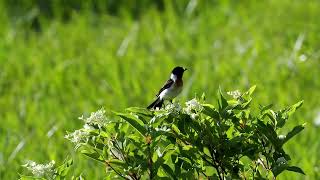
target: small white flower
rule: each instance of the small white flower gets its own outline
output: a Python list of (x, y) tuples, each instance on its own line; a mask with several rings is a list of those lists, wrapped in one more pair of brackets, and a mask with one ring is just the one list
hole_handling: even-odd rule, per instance
[(79, 143), (87, 142), (89, 137), (89, 133), (88, 132), (83, 130), (84, 129), (79, 129), (81, 130), (77, 130), (72, 133), (69, 133), (66, 135), (64, 137), (69, 140), (73, 143), (76, 144), (75, 150), (76, 149), (82, 145)]
[(175, 103), (171, 103), (167, 105), (166, 105), (165, 109), (170, 113), (180, 114), (178, 113), (181, 112), (182, 109), (179, 103), (173, 102)]
[(286, 135), (280, 135), (277, 137), (281, 140), (284, 140), (286, 137)]
[(237, 98), (241, 97), (241, 92), (238, 90), (234, 90), (236, 91), (230, 91), (226, 93), (231, 96), (235, 99), (239, 99)]
[(155, 129), (156, 131), (160, 131), (169, 132), (170, 130), (171, 129), (166, 126), (163, 126), (159, 128), (157, 126)]
[(186, 103), (187, 106), (192, 108), (196, 110), (201, 110), (202, 108), (201, 104), (198, 102), (196, 98), (193, 98), (193, 99), (187, 102)]
[(55, 161), (52, 161), (47, 164), (38, 164), (35, 162), (29, 160), (25, 165), (22, 165), (32, 172), (33, 175), (37, 177), (48, 177), (49, 179), (53, 179), (54, 171), (54, 167)]
[(182, 110), (181, 105), (179, 103), (175, 102), (173, 103), (167, 104), (164, 109), (157, 109), (155, 110), (156, 114), (155, 115), (150, 121), (150, 123), (154, 123), (159, 119), (163, 117), (169, 116), (171, 114), (176, 116), (179, 115), (179, 114)]
[(85, 123), (90, 125), (91, 124), (96, 125), (100, 127), (104, 126), (107, 122), (107, 117), (106, 119), (105, 112), (106, 112), (102, 107), (101, 109), (95, 112), (92, 112), (90, 116), (91, 117), (85, 118), (84, 118), (83, 114), (79, 119), (84, 121)]
[(192, 119), (197, 119), (198, 115), (198, 113), (202, 111), (203, 110), (203, 106), (198, 102), (196, 98), (195, 98), (187, 102), (186, 103), (186, 108), (184, 108), (185, 113), (189, 115)]
[(93, 130), (95, 129), (91, 126), (87, 124), (84, 124), (83, 129), (89, 130)]
[(157, 120), (162, 118), (163, 117), (169, 116), (170, 112), (165, 111), (161, 110), (162, 111), (157, 111), (158, 115), (157, 113), (150, 121), (150, 123), (155, 123)]
[(188, 107), (184, 108), (184, 109), (187, 114), (191, 114), (194, 112), (192, 111), (197, 111), (197, 112), (202, 110), (203, 108), (201, 104), (200, 104), (195, 98), (191, 100), (187, 102), (186, 101), (186, 106)]

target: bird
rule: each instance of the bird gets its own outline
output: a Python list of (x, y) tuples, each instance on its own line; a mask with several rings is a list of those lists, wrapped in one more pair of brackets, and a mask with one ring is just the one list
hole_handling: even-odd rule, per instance
[(159, 91), (157, 95), (156, 96), (157, 98), (146, 108), (149, 109), (156, 109), (157, 107), (160, 109), (162, 107), (164, 100), (168, 100), (171, 102), (175, 97), (181, 93), (183, 86), (183, 81), (182, 79), (184, 72), (188, 69), (178, 66), (171, 71), (171, 73), (170, 77)]

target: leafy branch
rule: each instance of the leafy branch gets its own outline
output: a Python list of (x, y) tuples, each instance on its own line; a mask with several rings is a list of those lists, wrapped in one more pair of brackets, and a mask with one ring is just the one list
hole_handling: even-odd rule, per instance
[(300, 168), (290, 164), (291, 157), (283, 149), (284, 145), (304, 129), (305, 124), (298, 125), (285, 135), (278, 134), (294, 112), (302, 105), (303, 101), (277, 111), (272, 109), (272, 105), (262, 106), (257, 113), (251, 107), (255, 85), (243, 94), (239, 91), (227, 92), (232, 97), (228, 100), (219, 89), (218, 96), (218, 106), (206, 103), (204, 95), (201, 99), (192, 99), (184, 105), (177, 103), (168, 103), (164, 109), (152, 111), (142, 108), (129, 108), (124, 112), (120, 113), (116, 112), (111, 116), (107, 117), (103, 109), (91, 114), (88, 118), (81, 117), (85, 124), (84, 128), (69, 134), (65, 137), (75, 144), (76, 149), (86, 156), (103, 163), (107, 166), (106, 171), (109, 177), (120, 177), (124, 179), (157, 179), (161, 178), (180, 179), (195, 179), (204, 178), (208, 179), (217, 178), (221, 180), (226, 179), (264, 179), (275, 178), (285, 170), (305, 174)]

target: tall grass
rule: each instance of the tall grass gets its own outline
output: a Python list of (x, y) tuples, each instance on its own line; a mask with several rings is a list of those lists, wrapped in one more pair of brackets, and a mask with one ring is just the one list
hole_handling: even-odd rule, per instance
[[(0, 18), (1, 22), (0, 37), (0, 117), (1, 121), (0, 132), (0, 179), (16, 179), (19, 173), (24, 171), (20, 165), (28, 158), (39, 162), (51, 159), (61, 161), (73, 148), (63, 138), (65, 132), (82, 126), (77, 119), (78, 115), (91, 112), (103, 106), (109, 109), (120, 110), (128, 106), (146, 106), (153, 98), (158, 89), (167, 78), (174, 65), (185, 65), (189, 70), (185, 75), (185, 88), (179, 99), (183, 100), (206, 92), (208, 101), (214, 101), (216, 90), (220, 87), (225, 90), (244, 89), (254, 84), (258, 86), (255, 105), (271, 102), (275, 102), (276, 108), (304, 99), (305, 104), (292, 121), (300, 122), (307, 121), (308, 125), (305, 131), (286, 146), (290, 154), (294, 154), (292, 163), (304, 168), (308, 179), (316, 179), (319, 175), (319, 152), (318, 129), (312, 123), (319, 109), (320, 67), (319, 21), (320, 3), (315, 0), (303, 1), (272, 1), (244, 2), (225, 1), (206, 3), (201, 1), (194, 5), (187, 1), (177, 4), (165, 1), (161, 10), (154, 4), (137, 10), (139, 16), (135, 15), (134, 11), (122, 4), (119, 13), (97, 13), (89, 8), (70, 10), (68, 20), (58, 15), (50, 17), (43, 15), (41, 10), (32, 4), (16, 15), (5, 1), (0, 4)], [(106, 175), (94, 166), (99, 166), (88, 162), (77, 165), (75, 173), (96, 179)], [(290, 173), (286, 173), (279, 178), (293, 179)], [(59, 15), (62, 11), (60, 5), (55, 10)]]

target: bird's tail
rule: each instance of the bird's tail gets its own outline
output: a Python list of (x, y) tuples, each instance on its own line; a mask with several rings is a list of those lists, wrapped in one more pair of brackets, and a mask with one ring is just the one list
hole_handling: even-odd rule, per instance
[(159, 99), (161, 98), (159, 96), (155, 101), (148, 106), (147, 109), (153, 109), (151, 108), (156, 109), (158, 106), (160, 110), (160, 108), (161, 108), (163, 104), (163, 100)]

